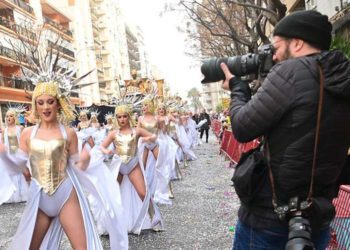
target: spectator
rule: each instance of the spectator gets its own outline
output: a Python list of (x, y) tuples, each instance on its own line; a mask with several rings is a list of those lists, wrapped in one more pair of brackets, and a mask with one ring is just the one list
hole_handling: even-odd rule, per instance
[(204, 133), (205, 131), (206, 137), (206, 143), (208, 143), (209, 131), (210, 126), (211, 124), (211, 120), (209, 114), (207, 114), (205, 109), (202, 109), (201, 114), (199, 116), (199, 122), (203, 121), (203, 123), (200, 128), (200, 137), (201, 141)]

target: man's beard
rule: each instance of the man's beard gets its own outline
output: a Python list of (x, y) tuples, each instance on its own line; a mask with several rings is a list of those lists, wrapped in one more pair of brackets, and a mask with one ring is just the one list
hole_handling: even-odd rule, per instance
[(291, 44), (288, 42), (286, 49), (285, 49), (283, 54), (282, 57), (281, 61), (287, 60), (293, 58), (293, 56), (291, 54), (289, 46)]

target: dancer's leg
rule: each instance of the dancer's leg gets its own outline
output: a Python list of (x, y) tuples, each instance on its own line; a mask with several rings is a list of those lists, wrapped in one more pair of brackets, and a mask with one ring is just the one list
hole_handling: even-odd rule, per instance
[(149, 151), (145, 146), (143, 154), (143, 161), (144, 169), (146, 169), (147, 160)]
[(135, 189), (139, 196), (142, 201), (144, 200), (146, 193), (146, 185), (145, 183), (143, 174), (139, 165), (138, 163), (137, 166), (130, 172), (128, 176)]
[(155, 159), (157, 160), (158, 159), (159, 151), (159, 146), (156, 146), (152, 151), (153, 154)]
[(34, 250), (39, 249), (42, 242), (45, 236), (45, 235), (49, 228), (52, 219), (39, 209), (37, 215), (36, 221), (32, 238), (30, 246), (30, 250)]
[(60, 212), (59, 218), (64, 231), (69, 239), (73, 249), (78, 250), (87, 249), (87, 243), (84, 224), (82, 213), (80, 205), (77, 194), (74, 187), (69, 198), (66, 202), (62, 208)]

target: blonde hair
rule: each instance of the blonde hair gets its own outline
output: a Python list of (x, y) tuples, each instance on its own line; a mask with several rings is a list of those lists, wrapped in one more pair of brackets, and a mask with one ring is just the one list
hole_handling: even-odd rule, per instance
[[(114, 114), (116, 117), (119, 114), (127, 114), (129, 118), (129, 122), (131, 127), (135, 127), (136, 125), (135, 120), (133, 118), (132, 114), (132, 110), (130, 106), (125, 104), (117, 106), (116, 106)], [(117, 119), (115, 119), (115, 125), (118, 129), (119, 127), (119, 125)]]
[(155, 106), (153, 100), (154, 99), (148, 99), (144, 101), (143, 104), (143, 105), (147, 105), (149, 112), (153, 114), (155, 113)]
[(48, 95), (56, 98), (61, 108), (62, 113), (61, 114), (62, 119), (67, 122), (73, 121), (75, 119), (75, 115), (74, 110), (68, 99), (68, 97), (60, 94), (59, 88), (56, 82), (41, 82), (36, 85), (36, 86), (33, 92), (32, 101), (32, 108), (35, 117), (38, 117), (38, 115), (36, 107), (36, 98), (42, 95)]

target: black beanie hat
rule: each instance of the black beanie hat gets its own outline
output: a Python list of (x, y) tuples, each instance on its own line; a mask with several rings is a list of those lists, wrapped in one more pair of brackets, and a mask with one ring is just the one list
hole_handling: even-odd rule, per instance
[(322, 50), (329, 50), (331, 42), (331, 38), (332, 26), (328, 20), (327, 16), (313, 10), (309, 10), (305, 11), (298, 11), (286, 16), (279, 21), (275, 27), (273, 34), (275, 37), (275, 35), (288, 38), (296, 38), (301, 39), (313, 45)]

